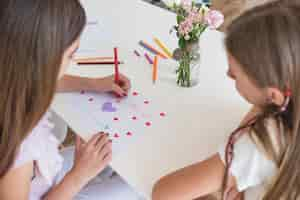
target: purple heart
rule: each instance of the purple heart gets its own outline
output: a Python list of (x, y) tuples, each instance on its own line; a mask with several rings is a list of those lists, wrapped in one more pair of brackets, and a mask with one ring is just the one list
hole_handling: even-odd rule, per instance
[(107, 102), (103, 104), (102, 107), (102, 111), (105, 112), (116, 112), (117, 110), (114, 106), (113, 108), (113, 104), (111, 102)]

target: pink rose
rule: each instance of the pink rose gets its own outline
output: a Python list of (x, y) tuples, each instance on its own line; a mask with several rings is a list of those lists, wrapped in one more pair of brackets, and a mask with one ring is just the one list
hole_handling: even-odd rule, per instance
[(202, 15), (197, 8), (192, 8), (192, 9), (189, 13), (188, 19), (189, 17), (193, 23), (201, 23), (202, 21)]
[(187, 18), (182, 22), (180, 23), (179, 28), (179, 32), (181, 36), (185, 36), (189, 34), (192, 31), (193, 27), (193, 22), (191, 18)]
[(205, 20), (208, 25), (210, 29), (216, 29), (218, 28), (223, 24), (224, 20), (224, 15), (220, 12), (216, 10), (212, 10), (208, 11), (208, 12), (205, 17)]

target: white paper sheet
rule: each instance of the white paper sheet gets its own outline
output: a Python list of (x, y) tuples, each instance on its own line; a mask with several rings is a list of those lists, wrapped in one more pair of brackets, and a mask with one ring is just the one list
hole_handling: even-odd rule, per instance
[(90, 93), (82, 91), (81, 93), (65, 93), (57, 94), (52, 105), (54, 111), (63, 118), (74, 131), (83, 138), (87, 140), (93, 135), (102, 131), (109, 133), (111, 138), (113, 141), (113, 154), (123, 150), (127, 145), (138, 140), (139, 137), (142, 137), (146, 129), (151, 129), (159, 126), (159, 123), (167, 118), (167, 113), (157, 109), (154, 102), (140, 94), (139, 92), (131, 91), (126, 98), (117, 98), (115, 95), (107, 93), (102, 94)]

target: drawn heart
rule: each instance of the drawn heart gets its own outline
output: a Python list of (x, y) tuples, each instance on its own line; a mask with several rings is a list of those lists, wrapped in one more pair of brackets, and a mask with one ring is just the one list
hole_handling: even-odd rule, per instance
[(115, 133), (114, 136), (115, 138), (119, 138), (120, 137), (118, 133)]
[(160, 113), (161, 118), (162, 117), (165, 117), (166, 115), (166, 113), (162, 113), (164, 112)]
[(132, 136), (132, 133), (131, 132), (127, 132), (127, 136)]
[(116, 112), (117, 110), (117, 108), (112, 106), (114, 105), (110, 102), (107, 102), (103, 104), (102, 107), (102, 111), (105, 112)]

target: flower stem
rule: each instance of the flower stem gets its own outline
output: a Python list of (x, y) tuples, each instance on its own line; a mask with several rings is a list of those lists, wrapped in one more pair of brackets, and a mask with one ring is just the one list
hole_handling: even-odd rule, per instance
[(180, 65), (177, 71), (178, 76), (177, 79), (177, 84), (183, 87), (190, 87), (191, 85), (191, 75), (190, 71), (191, 57), (189, 52), (188, 51), (184, 51), (182, 58), (179, 63)]

